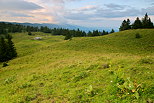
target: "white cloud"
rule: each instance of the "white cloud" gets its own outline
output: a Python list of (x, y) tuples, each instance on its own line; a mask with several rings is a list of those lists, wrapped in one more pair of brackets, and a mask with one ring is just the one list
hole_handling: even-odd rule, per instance
[(37, 5), (34, 3), (20, 0), (1, 0), (0, 3), (0, 10), (10, 10), (8, 11), (16, 10), (20, 11), (27, 10), (33, 10), (42, 9), (42, 7), (38, 5)]

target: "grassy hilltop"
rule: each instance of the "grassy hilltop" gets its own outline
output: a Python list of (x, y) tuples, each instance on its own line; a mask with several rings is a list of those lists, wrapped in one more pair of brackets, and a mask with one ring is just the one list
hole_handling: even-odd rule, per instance
[[(15, 59), (8, 62), (8, 67), (2, 67), (2, 62), (0, 65), (0, 103), (26, 103), (30, 102), (35, 103), (100, 103), (146, 103), (146, 102), (150, 103), (154, 102), (154, 43), (154, 29), (140, 29), (138, 30), (131, 30), (120, 32), (114, 33), (109, 35), (96, 37), (77, 37), (70, 40), (64, 40), (64, 36), (53, 36), (49, 34), (39, 33), (34, 33), (33, 32), (34, 36), (28, 36), (27, 33), (20, 33), (12, 34), (14, 43), (18, 53), (18, 58)], [(38, 36), (43, 38), (43, 40), (33, 40), (33, 38)], [(135, 37), (138, 32), (141, 36), (141, 38), (137, 38)]]

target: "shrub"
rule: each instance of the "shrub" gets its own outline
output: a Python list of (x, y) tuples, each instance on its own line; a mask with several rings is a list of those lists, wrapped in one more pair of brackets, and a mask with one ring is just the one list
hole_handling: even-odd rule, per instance
[(28, 35), (32, 35), (32, 33), (30, 32), (28, 32)]
[(138, 33), (136, 33), (135, 36), (135, 38), (139, 39), (140, 37), (141, 39), (141, 35)]
[(5, 67), (9, 65), (7, 63), (3, 63), (3, 67)]
[(68, 34), (68, 35), (65, 36), (64, 40), (72, 40), (72, 36)]

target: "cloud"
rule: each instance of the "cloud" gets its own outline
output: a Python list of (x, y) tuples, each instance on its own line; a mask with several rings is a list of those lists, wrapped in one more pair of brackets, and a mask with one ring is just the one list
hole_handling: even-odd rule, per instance
[(23, 13), (13, 12), (7, 12), (8, 15), (12, 17), (34, 17)]
[(83, 20), (81, 21), (87, 20), (91, 21), (92, 19), (97, 18), (119, 18), (131, 16), (136, 16), (141, 15), (141, 10), (135, 9), (137, 8), (130, 7), (126, 5), (109, 4), (108, 4), (105, 4), (104, 8), (103, 6), (88, 6), (82, 7), (76, 10), (76, 11), (74, 10), (66, 13), (64, 17), (67, 19), (74, 20)]
[(2, 20), (11, 21), (13, 20), (18, 22), (30, 22), (49, 23), (71, 23), (85, 25), (100, 25), (104, 23), (109, 26), (109, 25), (113, 23), (110, 22), (114, 22), (113, 25), (117, 24), (118, 26), (118, 21), (120, 24), (122, 20), (128, 18), (136, 18), (137, 16), (142, 17), (146, 12), (151, 15), (154, 14), (154, 6), (149, 4), (151, 6), (146, 8), (140, 8), (131, 6), (130, 7), (128, 2), (127, 1), (128, 5), (123, 5), (115, 3), (103, 4), (105, 3), (97, 3), (96, 1), (86, 0), (0, 0), (0, 21)]
[(84, 1), (82, 0), (37, 0), (42, 2), (45, 3), (50, 3), (48, 2), (53, 3), (60, 4), (64, 4), (68, 2), (75, 2)]
[(8, 11), (17, 10), (21, 11), (26, 10), (35, 10), (44, 8), (34, 3), (20, 0), (0, 0), (0, 10), (10, 10)]
[(150, 6), (152, 7), (144, 8), (142, 9), (142, 13), (145, 13), (143, 14), (148, 13), (150, 15), (154, 15), (154, 6)]
[(129, 6), (125, 5), (121, 5), (110, 3), (112, 4), (105, 4), (106, 7), (113, 10), (122, 10), (126, 8), (127, 7)]
[(133, 8), (129, 8), (129, 9), (122, 10), (118, 10), (118, 11), (114, 9), (113, 10), (109, 9), (101, 9), (97, 10), (96, 15), (100, 17), (111, 18), (125, 17), (132, 16), (136, 16), (141, 14), (141, 11), (137, 9)]
[(99, 7), (92, 5), (89, 5), (82, 7), (77, 10), (82, 11), (87, 11), (92, 10), (92, 11), (97, 9)]

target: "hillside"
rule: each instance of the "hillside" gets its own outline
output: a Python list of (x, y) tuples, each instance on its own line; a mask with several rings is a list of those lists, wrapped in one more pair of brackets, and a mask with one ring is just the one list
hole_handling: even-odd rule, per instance
[[(15, 59), (8, 62), (8, 67), (2, 67), (2, 62), (0, 65), (0, 103), (26, 103), (30, 102), (35, 103), (99, 103), (131, 103), (129, 102), (138, 103), (150, 103), (154, 102), (154, 81), (153, 83), (154, 75), (154, 43), (153, 45), (154, 37), (154, 29), (139, 29), (137, 30), (130, 30), (97, 37), (76, 37), (69, 41), (65, 41), (63, 36), (53, 36), (49, 34), (39, 33), (34, 33), (33, 32), (34, 36), (28, 36), (27, 33), (20, 33), (12, 34), (13, 38), (18, 54), (18, 58)], [(43, 38), (43, 40), (33, 40), (33, 38), (38, 36)], [(138, 32), (141, 36), (141, 38), (135, 38), (135, 36)]]

